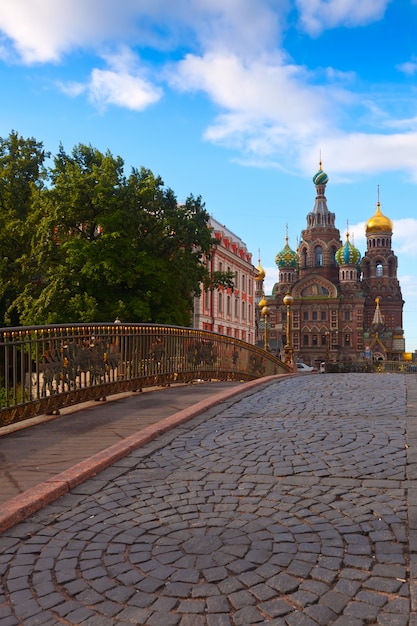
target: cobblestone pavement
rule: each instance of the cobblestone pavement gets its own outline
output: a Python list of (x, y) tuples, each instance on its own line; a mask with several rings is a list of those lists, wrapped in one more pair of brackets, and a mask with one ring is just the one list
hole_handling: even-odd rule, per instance
[(0, 536), (0, 625), (9, 626), (20, 624), (110, 626), (114, 625), (187, 626), (309, 626), (416, 625), (415, 574), (417, 503), (415, 484), (417, 461), (417, 381), (412, 375), (331, 374), (286, 377), (231, 399), (154, 440)]

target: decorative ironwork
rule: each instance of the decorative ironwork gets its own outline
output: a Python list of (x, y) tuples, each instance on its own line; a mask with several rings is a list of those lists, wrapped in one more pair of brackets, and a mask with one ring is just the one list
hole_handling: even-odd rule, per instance
[(208, 380), (249, 380), (264, 376), (287, 372), (289, 368), (274, 356), (258, 347), (230, 337), (206, 331), (171, 326), (136, 324), (123, 324), (118, 322), (110, 324), (64, 325), (6, 328), (0, 329), (0, 426), (38, 415), (58, 413), (62, 407), (90, 400), (98, 400), (119, 392), (140, 390), (144, 387), (166, 385), (176, 382), (190, 382), (197, 379)]

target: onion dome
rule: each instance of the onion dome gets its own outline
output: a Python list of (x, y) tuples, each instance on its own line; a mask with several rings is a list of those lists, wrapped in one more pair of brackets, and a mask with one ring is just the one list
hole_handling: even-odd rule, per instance
[(385, 233), (389, 232), (392, 233), (393, 227), (393, 223), (389, 218), (382, 214), (380, 207), (380, 202), (377, 202), (377, 209), (375, 214), (367, 221), (366, 226), (366, 234), (379, 233)]
[(297, 267), (298, 257), (297, 253), (291, 249), (288, 243), (288, 236), (286, 236), (286, 242), (284, 248), (277, 254), (275, 259), (276, 263), (279, 268), (288, 267), (293, 267), (293, 268)]
[(265, 278), (265, 272), (260, 263), (260, 258), (258, 261), (258, 264), (256, 268), (257, 272), (257, 276), (256, 274), (255, 279), (257, 281), (263, 281)]
[(359, 251), (349, 240), (349, 233), (346, 233), (346, 242), (342, 247), (338, 249), (335, 255), (335, 258), (339, 266), (342, 265), (358, 265), (361, 259), (361, 255)]
[(321, 162), (320, 161), (319, 170), (312, 178), (313, 182), (316, 186), (321, 185), (325, 185), (327, 184), (329, 179), (328, 178), (327, 174), (323, 171), (321, 166)]

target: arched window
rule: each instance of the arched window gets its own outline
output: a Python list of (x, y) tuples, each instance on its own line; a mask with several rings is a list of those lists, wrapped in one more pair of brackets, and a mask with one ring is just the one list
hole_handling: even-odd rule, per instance
[(307, 250), (305, 247), (302, 252), (303, 266), (305, 269), (307, 266)]
[(322, 247), (320, 246), (316, 246), (315, 251), (315, 265), (318, 266), (322, 266)]
[(383, 267), (381, 263), (377, 263), (376, 268), (376, 276), (378, 277), (382, 277), (383, 275)]

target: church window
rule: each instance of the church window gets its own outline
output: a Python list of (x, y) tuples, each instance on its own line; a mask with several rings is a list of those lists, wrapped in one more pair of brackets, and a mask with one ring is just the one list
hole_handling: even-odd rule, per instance
[(344, 343), (346, 347), (350, 346), (350, 334), (346, 334), (344, 338)]
[(326, 336), (327, 335), (323, 334), (321, 336), (321, 344), (322, 346), (326, 346)]
[(304, 311), (303, 314), (303, 319), (304, 321), (308, 321), (309, 318), (308, 311)]
[(322, 258), (322, 247), (320, 246), (316, 246), (315, 251), (315, 265), (318, 266), (322, 266), (323, 259)]
[(322, 321), (326, 321), (327, 318), (326, 311), (321, 311), (321, 319)]
[(383, 267), (381, 263), (377, 263), (376, 268), (376, 276), (378, 277), (382, 277), (383, 275)]
[(312, 344), (313, 346), (317, 346), (318, 344), (318, 339), (317, 335), (313, 335), (312, 338)]
[(307, 251), (304, 247), (302, 254), (303, 262), (303, 267), (306, 268), (307, 266)]
[(348, 310), (346, 311), (345, 312), (345, 321), (350, 321), (350, 311)]
[(304, 334), (303, 337), (303, 344), (304, 346), (308, 346), (309, 344), (309, 336), (308, 334)]
[(317, 313), (317, 311), (313, 311), (312, 313), (312, 317), (313, 321), (316, 321), (318, 316)]

